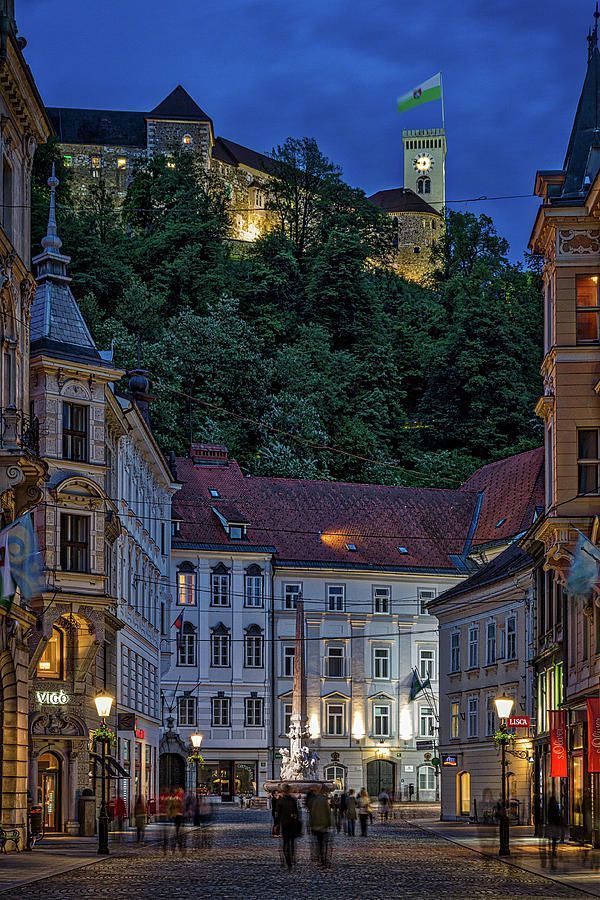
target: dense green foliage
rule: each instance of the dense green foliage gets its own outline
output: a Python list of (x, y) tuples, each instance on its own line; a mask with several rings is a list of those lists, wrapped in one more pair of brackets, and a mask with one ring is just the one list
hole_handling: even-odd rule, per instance
[[(450, 212), (430, 285), (424, 287), (404, 281), (389, 268), (390, 220), (367, 201), (363, 193), (344, 184), (338, 169), (322, 156), (313, 140), (289, 140), (274, 153), (278, 165), (272, 210), (279, 227), (252, 246), (228, 241), (226, 189), (214, 176), (208, 176), (188, 152), (170, 161), (155, 157), (136, 172), (122, 211), (117, 211), (101, 179), (84, 197), (72, 198), (67, 172), (60, 171), (59, 227), (64, 251), (72, 256), (73, 288), (100, 348), (114, 343), (116, 360), (124, 369), (135, 365), (138, 352), (153, 381), (152, 415), (156, 434), (164, 449), (185, 453), (190, 439), (223, 441), (243, 466), (253, 473), (442, 486), (459, 484), (480, 463), (540, 444), (542, 434), (532, 409), (539, 392), (542, 318), (539, 277), (533, 265), (524, 269), (508, 262), (508, 247), (487, 217)], [(60, 159), (57, 146), (42, 148), (35, 166), (34, 241), (40, 241), (47, 194), (44, 185), (52, 158)]]

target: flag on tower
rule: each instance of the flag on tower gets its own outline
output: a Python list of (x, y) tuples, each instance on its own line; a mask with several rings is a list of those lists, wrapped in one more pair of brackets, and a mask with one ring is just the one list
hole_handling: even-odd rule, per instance
[(397, 112), (405, 112), (424, 103), (442, 99), (442, 95), (441, 72), (416, 87), (411, 91), (398, 98), (397, 103)]

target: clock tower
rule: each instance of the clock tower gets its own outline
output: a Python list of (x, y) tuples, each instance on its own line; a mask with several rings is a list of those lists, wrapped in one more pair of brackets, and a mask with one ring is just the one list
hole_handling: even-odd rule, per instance
[(433, 129), (403, 130), (404, 162), (404, 187), (413, 191), (417, 194), (438, 212), (442, 212), (445, 202), (445, 173), (446, 139), (444, 128)]

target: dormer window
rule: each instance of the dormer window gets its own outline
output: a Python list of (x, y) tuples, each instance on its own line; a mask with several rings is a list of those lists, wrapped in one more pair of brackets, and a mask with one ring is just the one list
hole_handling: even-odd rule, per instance
[(398, 552), (401, 554), (405, 555), (409, 553), (409, 551), (407, 547), (403, 546), (399, 546), (398, 548)]
[(351, 552), (355, 552), (357, 551), (357, 547), (355, 543), (347, 543), (346, 545), (346, 549)]
[(209, 493), (211, 497), (216, 499), (221, 497), (219, 496), (221, 496), (219, 492), (216, 488), (209, 488)]
[(229, 524), (228, 528), (229, 536), (231, 540), (244, 540), (247, 536), (247, 532), (246, 525), (234, 524)]

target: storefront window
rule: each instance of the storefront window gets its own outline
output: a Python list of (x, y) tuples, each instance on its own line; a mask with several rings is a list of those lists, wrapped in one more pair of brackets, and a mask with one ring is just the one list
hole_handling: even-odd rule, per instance
[(42, 677), (59, 679), (63, 678), (64, 640), (64, 634), (59, 629), (54, 628), (51, 636), (38, 663), (38, 675)]
[(148, 743), (145, 747), (145, 797), (146, 801), (153, 797), (153, 777), (152, 754), (152, 747)]
[(584, 822), (583, 811), (583, 757), (580, 755), (570, 757), (571, 771), (570, 775), (571, 785), (571, 825), (578, 827), (583, 827)]
[(235, 793), (239, 795), (249, 794), (256, 795), (256, 767), (255, 763), (235, 763)]

